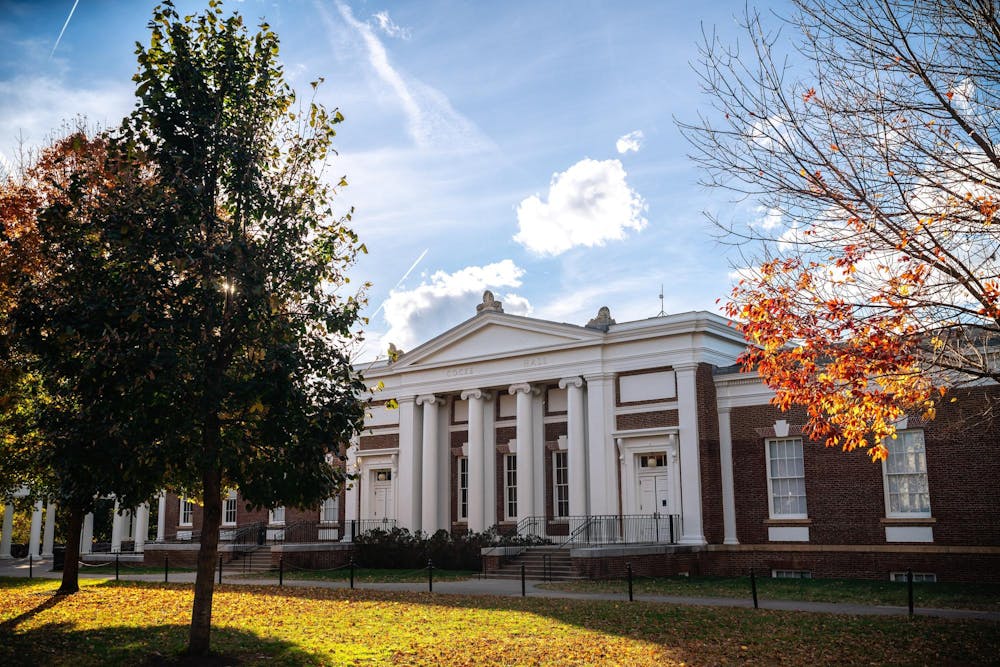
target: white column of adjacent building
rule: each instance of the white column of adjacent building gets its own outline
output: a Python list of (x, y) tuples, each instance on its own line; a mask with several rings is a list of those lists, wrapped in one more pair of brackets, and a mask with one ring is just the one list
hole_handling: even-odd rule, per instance
[(92, 552), (93, 536), (93, 527), (94, 517), (93, 513), (87, 513), (84, 517), (80, 540), (80, 555), (89, 554)]
[(472, 532), (481, 532), (494, 523), (488, 519), (485, 503), (486, 468), (485, 429), (485, 416), (486, 406), (491, 397), (489, 393), (479, 389), (462, 391), (460, 399), (468, 401), (468, 448), (467, 465), (468, 475), (467, 479), (468, 491), (468, 529)]
[(2, 528), (2, 532), (0, 532), (0, 559), (11, 559), (11, 550), (13, 523), (13, 506), (11, 502), (7, 502), (4, 506)]
[[(359, 516), (359, 487), (362, 482), (358, 479), (354, 479), (347, 483), (350, 485), (345, 490), (345, 519), (344, 534), (342, 541), (348, 542), (352, 541), (352, 521), (356, 521)], [(351, 446), (348, 447), (346, 465), (347, 473), (353, 475), (358, 471), (358, 446), (356, 442), (352, 442)]]
[(41, 554), (43, 558), (50, 558), (53, 556), (55, 524), (54, 520), (55, 516), (56, 506), (54, 502), (48, 502), (45, 511), (45, 521), (42, 542), (42, 552)]
[(122, 528), (123, 518), (118, 501), (116, 498), (114, 505), (112, 520), (111, 553), (117, 553), (121, 552), (122, 534)]
[(36, 558), (39, 556), (41, 531), (42, 511), (43, 505), (41, 501), (38, 501), (34, 504), (32, 513), (29, 537), (29, 545), (28, 552), (31, 556)]
[(676, 375), (679, 424), (680, 473), (681, 481), (681, 502), (682, 506), (681, 519), (682, 527), (680, 544), (706, 544), (703, 527), (700, 468), (700, 435), (698, 425), (696, 382), (697, 363), (674, 364)]
[(439, 505), (440, 485), (447, 482), (447, 478), (441, 480), (439, 473), (441, 469), (440, 460), (443, 448), (441, 442), (439, 407), (443, 404), (443, 400), (433, 395), (422, 395), (417, 397), (416, 404), (423, 407), (422, 452), (423, 463), (422, 468), (423, 475), (422, 484), (423, 488), (422, 501), (422, 529), (425, 533), (432, 534), (438, 530), (448, 528), (440, 522), (441, 511)]
[(735, 500), (730, 411), (730, 407), (718, 407), (720, 450), (720, 459), (724, 531), (724, 544), (731, 545), (739, 544), (737, 537), (736, 526)]
[(158, 499), (157, 529), (156, 542), (163, 542), (165, 538), (166, 518), (166, 492), (161, 492)]
[(417, 409), (415, 396), (397, 397), (399, 416), (399, 474), (396, 487), (400, 500), (397, 504), (399, 510), (396, 518), (401, 526), (415, 532), (422, 529), (422, 411)]
[(517, 519), (519, 524), (527, 518), (535, 516), (534, 491), (534, 442), (533, 395), (536, 390), (530, 384), (522, 383), (510, 386), (508, 392), (516, 397), (516, 441)]
[(134, 551), (138, 553), (144, 552), (144, 545), (148, 537), (149, 515), (149, 507), (148, 503), (144, 503), (137, 507), (134, 514), (135, 518), (135, 529), (133, 537), (134, 543)]
[(589, 479), (589, 514), (594, 515), (618, 515), (618, 461), (612, 434), (615, 429), (614, 400), (614, 374), (602, 373), (584, 376), (587, 384), (587, 472)]
[(586, 432), (584, 396), (584, 380), (579, 377), (562, 378), (559, 383), (559, 388), (567, 390), (567, 447), (569, 494), (569, 514), (575, 517), (589, 515), (587, 487), (587, 477)]

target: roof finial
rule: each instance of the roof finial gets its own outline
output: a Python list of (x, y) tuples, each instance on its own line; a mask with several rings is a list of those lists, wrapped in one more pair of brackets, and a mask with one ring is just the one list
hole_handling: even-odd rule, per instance
[(661, 304), (661, 308), (657, 316), (662, 317), (666, 315), (664, 308), (664, 292), (663, 285), (661, 282), (661, 287), (659, 295), (659, 299)]
[(610, 309), (606, 306), (602, 306), (599, 310), (596, 317), (590, 320), (586, 325), (587, 328), (598, 329), (607, 332), (611, 325), (616, 324), (616, 322), (611, 316)]
[(486, 311), (504, 312), (502, 306), (502, 302), (496, 300), (491, 290), (486, 290), (483, 294), (483, 298), (482, 303), (476, 306), (477, 313), (488, 312)]

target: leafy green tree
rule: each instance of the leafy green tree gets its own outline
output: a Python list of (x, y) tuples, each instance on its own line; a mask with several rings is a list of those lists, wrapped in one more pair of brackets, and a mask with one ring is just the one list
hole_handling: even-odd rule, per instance
[(182, 19), (168, 1), (154, 10), (149, 45), (138, 45), (137, 106), (120, 137), (134, 159), (147, 166), (156, 185), (142, 193), (143, 201), (122, 223), (122, 282), (143, 292), (142, 303), (135, 304), (135, 323), (146, 332), (136, 338), (149, 366), (125, 369), (143, 399), (136, 407), (142, 427), (125, 435), (130, 440), (146, 429), (152, 459), (161, 465), (168, 484), (202, 500), (203, 516), (189, 647), (191, 654), (209, 651), (213, 585), (224, 489), (237, 487), (249, 503), (259, 506), (312, 506), (339, 490), (345, 476), (336, 459), (363, 424), (362, 382), (347, 357), (362, 303), (354, 294), (342, 295), (348, 279), (344, 271), (365, 248), (330, 206), (334, 190), (323, 175), (341, 115), (313, 102), (299, 106), (278, 62), (278, 38), (265, 23), (251, 36), (237, 13), (224, 18), (220, 3), (212, 1), (204, 13)]

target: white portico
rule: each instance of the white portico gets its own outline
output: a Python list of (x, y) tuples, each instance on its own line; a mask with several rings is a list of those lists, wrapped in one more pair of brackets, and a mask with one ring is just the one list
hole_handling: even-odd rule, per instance
[[(366, 521), (390, 515), (399, 526), (431, 533), (441, 529), (481, 531), (496, 525), (528, 534), (568, 535), (587, 517), (680, 516), (678, 543), (705, 544), (702, 522), (701, 439), (698, 404), (705, 379), (699, 380), (699, 368), (731, 364), (743, 349), (742, 339), (723, 318), (702, 311), (616, 324), (605, 307), (585, 327), (506, 314), (488, 291), (475, 316), (406, 354), (365, 371), (371, 385), (381, 382), (384, 389), (374, 393), (367, 428), (351, 451), (348, 465), (360, 475), (347, 496), (347, 519)], [(389, 478), (379, 480), (379, 471), (391, 471)]]

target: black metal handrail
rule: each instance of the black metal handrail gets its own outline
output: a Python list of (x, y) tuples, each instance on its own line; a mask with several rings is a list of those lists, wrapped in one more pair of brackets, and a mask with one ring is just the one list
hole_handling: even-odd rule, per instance
[(676, 544), (680, 531), (680, 516), (655, 513), (647, 515), (595, 515), (568, 517), (570, 529), (569, 536), (561, 543), (560, 547), (576, 544), (589, 544), (594, 545), (613, 544), (663, 543)]
[(354, 519), (346, 521), (345, 534), (351, 535), (351, 542), (360, 535), (376, 530), (387, 532), (391, 531), (397, 527), (397, 522), (393, 519), (382, 518), (384, 519)]

